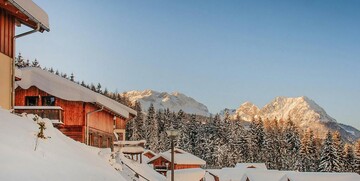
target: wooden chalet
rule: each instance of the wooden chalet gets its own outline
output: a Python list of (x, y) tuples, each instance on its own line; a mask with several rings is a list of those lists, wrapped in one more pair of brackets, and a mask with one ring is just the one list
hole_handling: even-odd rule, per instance
[[(103, 147), (112, 147), (114, 139), (125, 140), (125, 130), (127, 121), (128, 121), (136, 116), (136, 111), (107, 97), (92, 91), (78, 84), (39, 68), (28, 67), (21, 69), (22, 79), (17, 82), (15, 108), (15, 113), (29, 113), (36, 114), (44, 118), (49, 118), (61, 132), (77, 141), (85, 143), (88, 142), (90, 146)], [(87, 125), (89, 128), (89, 134), (86, 133)]]
[[(186, 152), (183, 150), (176, 148), (175, 147), (174, 154), (174, 170), (186, 169), (195, 168), (201, 168), (201, 167), (206, 165), (206, 162), (203, 160), (190, 153)], [(159, 154), (152, 158), (146, 163), (151, 164), (152, 164), (154, 169), (158, 172), (166, 176), (166, 172), (171, 169), (171, 150), (167, 151)]]
[[(49, 31), (49, 27), (48, 14), (39, 7), (31, 0), (0, 0), (0, 68), (0, 107), (6, 109), (12, 109), (14, 104), (14, 93), (15, 71), (14, 61), (15, 55), (15, 41), (16, 39), (34, 32), (38, 32)], [(27, 26), (32, 29), (28, 32), (17, 35), (15, 33), (15, 26), (21, 26), (22, 24)]]

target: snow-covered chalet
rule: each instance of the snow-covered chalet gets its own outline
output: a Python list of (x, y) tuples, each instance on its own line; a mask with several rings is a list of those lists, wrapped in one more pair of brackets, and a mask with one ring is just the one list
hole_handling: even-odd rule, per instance
[(15, 112), (20, 114), (23, 113), (29, 113), (36, 114), (43, 118), (47, 118), (53, 121), (53, 123), (61, 132), (75, 140), (97, 147), (112, 147), (114, 140), (125, 140), (125, 130), (127, 122), (136, 116), (136, 111), (120, 103), (69, 80), (39, 68), (28, 67), (21, 69), (22, 76), (20, 81), (17, 81), (16, 88)]
[[(200, 158), (192, 154), (180, 149), (176, 148), (175, 147), (174, 154), (174, 170), (187, 169), (201, 168), (201, 167), (206, 165), (206, 162)], [(153, 157), (146, 163), (151, 164), (152, 164), (154, 169), (158, 172), (166, 176), (167, 171), (172, 169), (171, 168), (171, 150), (168, 150), (168, 151), (160, 153)]]

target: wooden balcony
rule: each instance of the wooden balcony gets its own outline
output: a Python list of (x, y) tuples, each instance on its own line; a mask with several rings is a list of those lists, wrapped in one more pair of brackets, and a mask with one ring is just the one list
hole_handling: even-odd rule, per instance
[(20, 114), (24, 113), (37, 115), (42, 118), (47, 118), (53, 122), (53, 124), (63, 124), (63, 110), (61, 107), (55, 106), (16, 106), (14, 107), (15, 113)]

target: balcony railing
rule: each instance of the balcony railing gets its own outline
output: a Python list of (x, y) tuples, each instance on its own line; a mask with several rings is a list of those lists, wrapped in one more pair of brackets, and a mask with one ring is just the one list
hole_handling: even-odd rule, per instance
[(16, 106), (14, 107), (15, 113), (21, 114), (24, 113), (31, 114), (35, 114), (42, 118), (47, 118), (53, 122), (53, 124), (62, 124), (63, 122), (63, 110), (61, 107), (55, 106)]

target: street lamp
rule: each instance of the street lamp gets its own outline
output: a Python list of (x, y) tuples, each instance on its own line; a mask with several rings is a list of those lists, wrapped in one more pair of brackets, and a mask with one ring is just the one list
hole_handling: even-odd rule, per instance
[(174, 129), (170, 129), (172, 130), (167, 130), (166, 132), (168, 136), (171, 140), (171, 181), (174, 181), (174, 139), (179, 135), (179, 131)]

